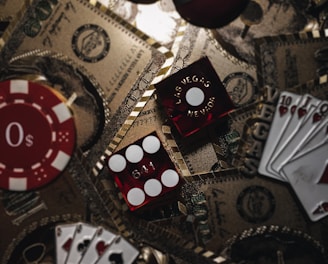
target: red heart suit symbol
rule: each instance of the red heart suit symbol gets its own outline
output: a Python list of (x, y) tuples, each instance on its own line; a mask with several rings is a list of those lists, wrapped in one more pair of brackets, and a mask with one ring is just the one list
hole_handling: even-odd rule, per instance
[(288, 108), (284, 106), (280, 106), (279, 108), (279, 112), (281, 117), (287, 113), (288, 109)]
[(109, 246), (109, 244), (107, 244), (103, 241), (99, 241), (96, 245), (96, 250), (99, 256), (101, 256)]
[(303, 108), (299, 108), (298, 110), (298, 114), (299, 118), (303, 117), (307, 112), (306, 109)]
[(294, 113), (297, 107), (296, 105), (295, 105), (291, 107), (291, 114), (295, 114)]
[(313, 123), (319, 122), (320, 121), (322, 117), (319, 113), (315, 113), (313, 116)]

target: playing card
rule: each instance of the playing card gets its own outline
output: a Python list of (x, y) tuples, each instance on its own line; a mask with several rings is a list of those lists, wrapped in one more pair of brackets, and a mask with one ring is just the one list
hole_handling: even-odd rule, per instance
[(282, 171), (289, 181), (294, 190), (307, 213), (309, 217), (312, 221), (316, 221), (328, 215), (328, 142), (318, 147), (305, 153), (287, 164), (282, 169)]
[(328, 110), (328, 101), (320, 101), (319, 105), (310, 113), (308, 118), (301, 125), (286, 143), (284, 147), (281, 151), (278, 158), (272, 163), (279, 162), (277, 165), (277, 169), (280, 171), (283, 166), (292, 158), (295, 153), (297, 153), (302, 146), (305, 141), (309, 138), (319, 125), (326, 121)]
[(87, 249), (96, 232), (97, 228), (97, 227), (90, 225), (86, 223), (79, 222), (76, 226), (76, 228), (75, 232), (71, 246), (69, 253), (67, 257), (66, 264), (74, 264), (79, 263), (79, 262)]
[(311, 114), (320, 102), (321, 101), (314, 97), (309, 94), (305, 94), (302, 98), (299, 104), (295, 109), (293, 114), (289, 121), (287, 126), (284, 130), (283, 134), (280, 138), (278, 143), (272, 155), (269, 163), (267, 166), (271, 166), (272, 170), (276, 171), (278, 174), (282, 166), (282, 163), (286, 160), (286, 156), (281, 152), (286, 148), (287, 153), (290, 149), (286, 147), (300, 128), (305, 121), (309, 118)]
[(126, 240), (122, 237), (120, 236), (119, 235), (107, 249), (97, 262), (97, 264), (109, 264), (118, 263), (131, 264), (137, 257), (139, 253), (139, 251)]
[(286, 91), (281, 93), (276, 109), (269, 133), (263, 152), (261, 160), (259, 166), (258, 170), (261, 174), (280, 180), (284, 180), (279, 174), (271, 169), (267, 165), (278, 143), (280, 138), (283, 134), (285, 128), (287, 127), (288, 123), (292, 117), (295, 110), (297, 106), (300, 101), (302, 96), (292, 93)]
[(72, 224), (65, 224), (56, 226), (55, 231), (56, 251), (56, 263), (59, 264), (64, 264), (67, 258), (69, 251), (71, 247), (74, 235), (76, 228), (76, 224), (74, 223)]
[(328, 139), (328, 116), (326, 116), (314, 130), (311, 134), (299, 148), (298, 150), (291, 159), (292, 160), (298, 158), (298, 157), (303, 155), (311, 150), (312, 150), (320, 146), (325, 143)]
[(114, 240), (116, 236), (115, 234), (109, 231), (104, 229), (103, 227), (99, 227), (96, 232), (96, 233), (82, 259), (81, 258), (80, 264), (91, 264), (96, 263), (98, 259), (99, 259)]

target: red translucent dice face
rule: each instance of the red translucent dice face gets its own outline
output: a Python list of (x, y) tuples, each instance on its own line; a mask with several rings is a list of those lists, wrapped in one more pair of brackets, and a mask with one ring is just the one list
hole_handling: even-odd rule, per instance
[(171, 160), (156, 134), (152, 133), (110, 156), (108, 160), (108, 167), (112, 175), (131, 211), (132, 211), (149, 204), (154, 204), (170, 193), (172, 193), (180, 185), (181, 181), (180, 177), (176, 170), (174, 165)]
[(159, 101), (163, 106), (165, 111), (172, 121), (175, 126), (182, 136), (188, 136), (194, 133), (223, 117), (234, 108), (233, 103), (226, 90), (219, 78), (215, 70), (207, 57), (204, 57), (185, 68), (179, 71), (160, 82), (155, 85)]

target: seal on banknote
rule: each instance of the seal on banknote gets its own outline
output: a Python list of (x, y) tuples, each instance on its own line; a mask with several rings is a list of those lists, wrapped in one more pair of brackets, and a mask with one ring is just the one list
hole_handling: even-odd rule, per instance
[(258, 223), (263, 222), (267, 220), (271, 217), (275, 210), (275, 200), (273, 195), (270, 190), (262, 186), (253, 185), (255, 186), (250, 186), (244, 189), (239, 195), (237, 199), (237, 210), (241, 217), (247, 221), (253, 223)]
[(253, 77), (247, 73), (245, 72), (232, 72), (232, 73), (228, 75), (224, 78), (223, 83), (226, 88), (227, 91), (233, 102), (236, 106), (241, 106), (249, 103), (253, 101), (254, 97), (258, 90), (257, 83)]
[(93, 63), (101, 60), (108, 54), (110, 47), (110, 39), (107, 33), (103, 28), (98, 25), (92, 24), (84, 24), (77, 29), (74, 33), (72, 39), (72, 48), (75, 53), (82, 61), (87, 62)]

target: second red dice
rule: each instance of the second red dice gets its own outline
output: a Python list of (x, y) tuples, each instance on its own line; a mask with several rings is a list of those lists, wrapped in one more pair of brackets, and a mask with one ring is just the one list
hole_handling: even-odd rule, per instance
[(177, 189), (181, 185), (182, 180), (169, 156), (161, 143), (161, 142), (155, 132), (145, 137), (140, 139), (134, 143), (115, 153), (108, 158), (108, 168), (130, 209), (132, 211), (150, 204), (154, 205), (158, 200), (158, 202)]

